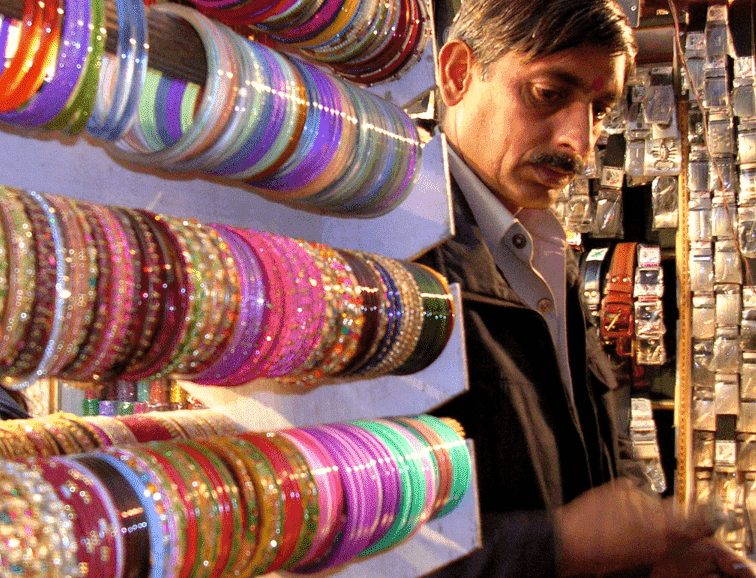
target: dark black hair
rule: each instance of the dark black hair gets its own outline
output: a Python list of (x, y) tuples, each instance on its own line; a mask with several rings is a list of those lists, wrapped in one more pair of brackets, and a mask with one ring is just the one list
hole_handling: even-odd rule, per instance
[(628, 56), (628, 74), (633, 64), (637, 48), (631, 27), (624, 13), (614, 0), (464, 0), (449, 30), (447, 40), (457, 39), (466, 43), (470, 48), (477, 62), (484, 70), (507, 52), (514, 51), (527, 55), (532, 59), (542, 58), (564, 50), (586, 44), (607, 49), (612, 54)]

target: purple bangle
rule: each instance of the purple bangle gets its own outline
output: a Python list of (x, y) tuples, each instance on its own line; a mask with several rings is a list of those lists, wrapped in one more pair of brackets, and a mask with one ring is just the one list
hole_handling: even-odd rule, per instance
[(259, 262), (249, 247), (232, 228), (225, 225), (216, 224), (212, 227), (217, 230), (229, 247), (239, 269), (241, 286), (239, 318), (234, 333), (218, 361), (205, 372), (191, 378), (194, 382), (210, 385), (222, 385), (228, 377), (238, 370), (253, 353), (261, 332), (263, 320), (264, 290), (263, 277)]
[(368, 541), (373, 544), (384, 536), (396, 520), (397, 512), (402, 484), (397, 467), (392, 455), (381, 440), (375, 434), (352, 424), (341, 423), (332, 425), (358, 439), (365, 447), (376, 464), (377, 472), (379, 476), (381, 497), (375, 528)]
[(257, 378), (264, 376), (274, 361), (270, 354), (277, 347), (283, 320), (282, 291), (279, 272), (273, 258), (268, 252), (260, 240), (260, 234), (251, 230), (232, 228), (236, 233), (244, 240), (260, 263), (262, 283), (265, 288), (265, 297), (263, 307), (262, 331), (252, 353), (234, 373), (227, 378), (227, 385), (240, 385)]
[(155, 116), (157, 133), (164, 147), (170, 146), (180, 138), (181, 134), (181, 99), (186, 83), (180, 80), (171, 78), (163, 74), (159, 79), (155, 97)]
[(321, 79), (317, 78), (318, 72), (308, 65), (292, 59), (292, 63), (298, 70), (304, 81), (310, 104), (301, 138), (289, 160), (275, 174), (263, 179), (249, 179), (254, 186), (277, 191), (300, 188), (318, 176), (313, 176), (313, 172), (320, 172), (330, 162), (337, 150), (336, 144), (341, 131), (332, 126), (335, 122), (334, 116), (323, 110), (323, 106), (329, 107), (333, 104), (328, 98), (328, 92)]
[[(52, 120), (67, 102), (73, 93), (85, 68), (85, 64), (88, 54), (90, 31), (89, 27), (91, 18), (90, 7), (90, 0), (65, 0), (64, 19), (55, 71), (49, 82), (44, 83), (37, 93), (22, 109), (11, 111), (0, 115), (0, 121), (27, 126), (39, 126)], [(10, 19), (4, 18), (0, 32), (0, 47), (5, 48)]]
[[(282, 128), (286, 119), (287, 99), (267, 91), (262, 92), (266, 97), (264, 104), (264, 110), (259, 117), (260, 121), (254, 131), (236, 153), (215, 167), (211, 169), (212, 173), (223, 175), (234, 175), (252, 168), (262, 159), (271, 147)], [(273, 58), (268, 55), (269, 50), (258, 43), (249, 42), (249, 49), (252, 53), (252, 57), (258, 64), (264, 75), (268, 80), (269, 87), (274, 91), (286, 94), (287, 90), (285, 81)]]
[(325, 446), (338, 465), (344, 491), (345, 505), (344, 511), (346, 519), (340, 535), (326, 555), (311, 566), (301, 569), (306, 572), (317, 571), (344, 563), (352, 559), (369, 544), (370, 538), (375, 529), (367, 525), (377, 518), (378, 505), (375, 492), (380, 481), (377, 475), (371, 480), (372, 471), (369, 462), (369, 455), (343, 433), (331, 426), (321, 425), (302, 428)]

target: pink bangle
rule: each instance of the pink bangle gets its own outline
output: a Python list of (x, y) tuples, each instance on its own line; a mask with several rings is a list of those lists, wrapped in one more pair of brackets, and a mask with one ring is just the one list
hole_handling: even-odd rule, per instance
[(282, 286), (280, 270), (275, 260), (275, 256), (270, 253), (260, 233), (246, 229), (234, 228), (233, 230), (243, 239), (252, 250), (261, 265), (262, 281), (265, 288), (265, 304), (263, 316), (262, 330), (256, 346), (252, 354), (233, 375), (229, 376), (227, 385), (239, 385), (266, 375), (269, 369), (275, 361), (274, 354), (279, 349), (283, 322), (285, 293)]

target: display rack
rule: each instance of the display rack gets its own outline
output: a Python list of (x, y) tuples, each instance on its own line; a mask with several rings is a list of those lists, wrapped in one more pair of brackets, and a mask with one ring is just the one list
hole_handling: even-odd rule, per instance
[[(408, 259), (443, 241), (453, 234), (446, 145), (443, 135), (438, 135), (424, 146), (419, 177), (407, 198), (394, 211), (374, 219), (344, 219), (297, 210), (255, 195), (237, 184), (210, 179), (202, 175), (178, 175), (131, 164), (112, 158), (99, 142), (86, 136), (72, 138), (41, 132), (36, 134), (4, 125), (0, 127), (0, 168), (3, 185), (57, 194), (101, 204), (146, 208), (152, 211), (209, 223), (217, 222), (326, 243), (334, 247), (364, 250), (399, 259)], [(425, 413), (468, 388), (461, 319), (459, 286), (452, 287), (457, 313), (453, 334), (441, 357), (419, 374), (347, 383), (324, 384), (310, 389), (296, 389), (263, 379), (235, 389), (182, 384), (195, 396), (252, 429), (263, 430), (318, 422)], [(477, 493), (474, 479), (471, 489), (453, 513), (425, 525), (413, 538), (387, 552), (321, 574), (330, 576), (380, 577), (410, 578), (424, 574), (470, 552), (480, 545)], [(400, 105), (410, 103), (434, 85), (434, 42), (430, 42), (420, 62), (398, 82), (371, 87), (371, 91)], [(193, 66), (174, 66), (172, 57), (155, 57), (167, 29), (151, 16), (150, 29), (159, 31), (151, 40), (150, 60), (161, 69), (192, 81)], [(0, 13), (14, 15), (7, 7), (21, 4), (15, 0), (0, 0)], [(182, 53), (192, 49), (191, 36), (179, 35)], [(193, 58), (181, 57), (182, 63), (205, 61), (196, 52)]]

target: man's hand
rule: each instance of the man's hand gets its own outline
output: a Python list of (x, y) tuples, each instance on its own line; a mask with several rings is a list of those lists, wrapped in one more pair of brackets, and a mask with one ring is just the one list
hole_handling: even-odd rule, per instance
[[(698, 542), (712, 535), (716, 526), (704, 510), (688, 517), (675, 514), (672, 499), (665, 500), (641, 490), (631, 482), (623, 479), (612, 482), (586, 492), (570, 503), (558, 509), (555, 514), (555, 521), (558, 549), (560, 576), (567, 576), (602, 574), (657, 565), (675, 553), (681, 554)], [(712, 550), (704, 547), (690, 552), (699, 556)], [(753, 576), (747, 573), (741, 576)]]

